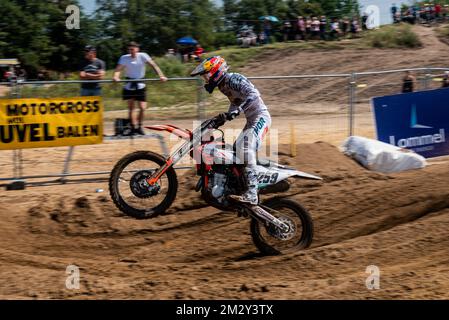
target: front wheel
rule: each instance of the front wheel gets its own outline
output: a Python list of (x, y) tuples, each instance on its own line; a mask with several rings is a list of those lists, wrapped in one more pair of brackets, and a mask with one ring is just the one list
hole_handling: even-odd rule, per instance
[(146, 180), (167, 161), (164, 158), (156, 153), (145, 151), (138, 151), (125, 156), (116, 164), (111, 173), (109, 181), (109, 189), (111, 197), (116, 206), (124, 213), (132, 217), (139, 219), (145, 219), (154, 217), (165, 212), (175, 200), (178, 184), (175, 171), (172, 166), (166, 171), (154, 185), (149, 185)]
[(280, 198), (273, 198), (263, 203), (261, 207), (280, 220), (289, 227), (287, 232), (282, 231), (273, 225), (267, 225), (255, 219), (251, 220), (250, 230), (254, 244), (263, 254), (274, 255), (288, 253), (307, 248), (311, 245), (313, 238), (313, 222), (309, 213), (300, 205), (296, 202), (292, 200)]

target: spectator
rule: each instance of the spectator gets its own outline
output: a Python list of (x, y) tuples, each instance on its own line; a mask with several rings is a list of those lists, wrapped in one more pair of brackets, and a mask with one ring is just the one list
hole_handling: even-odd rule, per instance
[[(79, 70), (80, 70), (79, 76), (81, 80), (100, 80), (104, 78), (105, 72), (106, 67), (104, 62), (96, 57), (96, 48), (92, 46), (86, 46), (84, 52), (85, 50), (85, 59), (81, 62)], [(101, 95), (101, 87), (99, 83), (94, 81), (89, 83), (81, 83), (81, 96), (97, 96)]]
[(44, 81), (46, 79), (45, 74), (45, 70), (39, 70), (37, 76), (37, 80), (40, 81)]
[(289, 36), (291, 32), (291, 23), (289, 21), (285, 21), (282, 28), (283, 37), (283, 41), (286, 42), (289, 40)]
[(320, 30), (320, 22), (317, 17), (313, 17), (311, 26), (312, 32), (312, 38), (316, 40), (319, 38)]
[[(145, 65), (149, 64), (158, 75), (161, 81), (167, 81), (167, 79), (157, 65), (148, 54), (141, 52), (138, 44), (134, 42), (130, 42), (128, 45), (128, 54), (121, 56), (115, 70), (113, 80), (116, 81), (120, 81), (120, 74), (123, 69), (126, 73), (126, 79), (143, 79), (145, 76)], [(142, 125), (144, 118), (144, 111), (146, 107), (146, 87), (145, 83), (136, 81), (138, 82), (127, 82), (123, 90), (123, 100), (128, 100), (129, 117), (132, 128), (132, 134), (136, 134), (145, 135), (142, 129)], [(136, 121), (133, 116), (134, 105), (134, 101), (138, 101), (139, 107), (139, 115)]]
[(414, 23), (415, 23), (418, 17), (419, 8), (418, 5), (413, 5), (410, 10), (411, 10), (411, 12), (413, 19)]
[(446, 88), (449, 87), (449, 71), (446, 71), (443, 77), (442, 86), (442, 88)]
[(326, 16), (322, 15), (320, 21), (320, 39), (322, 40), (326, 40), (326, 38), (327, 20)]
[(441, 14), (442, 8), (440, 4), (435, 4), (434, 9), (435, 7), (435, 17), (438, 22), (441, 20)]
[(430, 24), (431, 18), (431, 10), (432, 10), (430, 6), (431, 5), (426, 5), (424, 11), (425, 9), (425, 19), (427, 24)]
[(200, 44), (197, 44), (192, 56), (193, 59), (194, 57), (194, 60), (200, 62), (204, 53), (204, 49), (202, 48)]
[(396, 23), (400, 23), (402, 19), (402, 13), (398, 11), (396, 14)]
[(334, 41), (335, 39), (340, 40), (340, 36), (341, 32), (339, 25), (339, 20), (336, 18), (334, 18), (331, 24), (331, 32), (330, 30), (331, 37)]
[(358, 20), (357, 18), (353, 18), (351, 22), (350, 30), (351, 34), (351, 35), (354, 39), (356, 37), (358, 32), (359, 32), (359, 27)]
[(362, 30), (364, 31), (368, 30), (367, 22), (369, 17), (367, 13), (365, 12), (362, 16)]
[(18, 71), (18, 78), (22, 81), (26, 81), (27, 77), (27, 73), (24, 68), (19, 68)]
[(305, 19), (301, 16), (298, 17), (298, 23), (297, 21), (298, 27), (298, 36), (297, 40), (305, 40), (306, 32)]
[(397, 23), (400, 21), (397, 21), (397, 15), (398, 9), (395, 3), (393, 3), (391, 8), (391, 12), (393, 21), (393, 23)]
[(343, 21), (342, 22), (342, 30), (343, 36), (346, 36), (348, 34), (349, 30), (350, 22), (348, 17), (344, 17)]
[(257, 37), (257, 41), (258, 45), (263, 45), (265, 42), (265, 34), (264, 32), (260, 32)]
[(306, 41), (310, 39), (311, 35), (312, 27), (312, 21), (309, 16), (308, 18), (307, 16), (306, 20), (306, 24), (305, 22), (306, 28)]
[(5, 71), (4, 75), (4, 79), (8, 82), (10, 82), (14, 80), (15, 76), (14, 72), (12, 68), (8, 69), (10, 70)]
[(193, 55), (194, 49), (194, 48), (190, 46), (186, 45), (182, 45), (180, 49), (181, 59), (183, 63), (188, 63), (190, 60), (192, 53)]
[(175, 50), (171, 48), (170, 48), (165, 55), (165, 57), (171, 59), (176, 58)]
[(265, 44), (266, 44), (270, 43), (271, 31), (272, 27), (269, 18), (265, 18), (264, 21), (264, 26), (263, 24), (264, 32), (264, 36)]
[(425, 20), (426, 22), (426, 16), (427, 18), (426, 14), (425, 7), (421, 7), (419, 13), (420, 11), (420, 23), (424, 23)]
[(416, 83), (416, 79), (413, 74), (409, 71), (406, 71), (403, 81), (402, 93), (408, 93), (413, 92), (415, 91)]

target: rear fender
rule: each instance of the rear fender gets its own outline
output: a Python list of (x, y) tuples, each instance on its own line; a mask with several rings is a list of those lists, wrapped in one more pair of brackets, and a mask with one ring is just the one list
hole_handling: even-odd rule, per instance
[(269, 167), (257, 166), (257, 174), (260, 186), (262, 187), (275, 184), (279, 182), (287, 179), (291, 177), (304, 179), (317, 180), (323, 180), (322, 178), (317, 176), (313, 175), (300, 171), (294, 169), (277, 167)]

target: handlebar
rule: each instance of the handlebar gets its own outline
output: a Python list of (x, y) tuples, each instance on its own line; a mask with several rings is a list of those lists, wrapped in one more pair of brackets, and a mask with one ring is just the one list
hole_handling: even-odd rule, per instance
[[(238, 116), (240, 115), (240, 114), (243, 110), (242, 106), (246, 105), (249, 101), (245, 101), (244, 103), (235, 110), (231, 112), (226, 113), (222, 113), (224, 114), (224, 120), (221, 116), (221, 114), (213, 118), (209, 119), (205, 121), (201, 124), (201, 129), (203, 130), (207, 128), (210, 128), (217, 129), (225, 123), (234, 119)], [(220, 120), (220, 123), (217, 123), (218, 120)], [(217, 118), (220, 117), (220, 119)]]

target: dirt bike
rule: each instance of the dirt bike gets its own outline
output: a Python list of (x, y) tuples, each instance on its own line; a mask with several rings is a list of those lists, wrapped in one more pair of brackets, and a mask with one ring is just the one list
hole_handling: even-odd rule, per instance
[[(309, 247), (313, 238), (313, 222), (309, 213), (295, 201), (283, 198), (272, 198), (256, 206), (233, 201), (227, 196), (244, 193), (246, 183), (242, 165), (238, 163), (233, 147), (225, 143), (223, 131), (217, 129), (225, 123), (217, 117), (205, 121), (197, 128), (192, 131), (171, 125), (152, 125), (144, 128), (159, 131), (168, 131), (186, 141), (167, 158), (149, 151), (138, 151), (125, 156), (116, 164), (111, 173), (109, 183), (110, 195), (115, 204), (123, 213), (138, 219), (151, 218), (164, 213), (171, 205), (176, 197), (178, 186), (177, 176), (174, 167), (185, 155), (190, 155), (196, 161), (196, 173), (200, 177), (195, 189), (209, 205), (224, 211), (236, 211), (239, 217), (251, 218), (250, 229), (254, 244), (263, 254), (279, 254)], [(265, 194), (288, 191), (290, 184), (286, 179), (293, 177), (308, 179), (321, 180), (319, 177), (286, 167), (268, 160), (258, 160), (257, 165), (258, 186), (260, 194)], [(221, 137), (215, 138), (215, 132), (221, 132)]]

